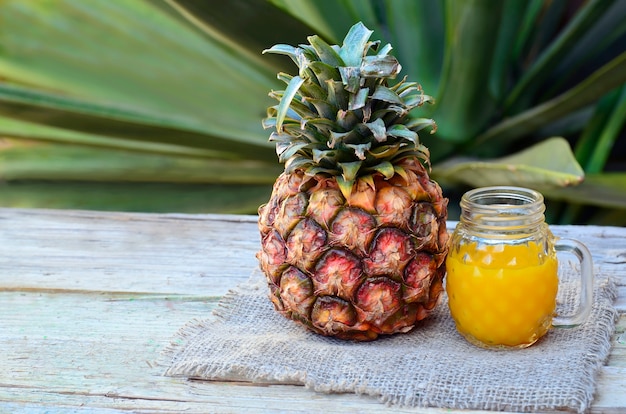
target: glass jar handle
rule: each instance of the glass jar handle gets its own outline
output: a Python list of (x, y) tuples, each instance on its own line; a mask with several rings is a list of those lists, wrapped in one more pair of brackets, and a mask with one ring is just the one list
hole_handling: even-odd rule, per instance
[(573, 315), (553, 318), (552, 326), (565, 328), (578, 326), (584, 322), (588, 317), (591, 311), (593, 302), (593, 262), (591, 254), (587, 247), (582, 243), (576, 240), (570, 239), (558, 239), (555, 245), (556, 250), (574, 254), (578, 259), (580, 263), (580, 276), (581, 284), (580, 299), (578, 309)]

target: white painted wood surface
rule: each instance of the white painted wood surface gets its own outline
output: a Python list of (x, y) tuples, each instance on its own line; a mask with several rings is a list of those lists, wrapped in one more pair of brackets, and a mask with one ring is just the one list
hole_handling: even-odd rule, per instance
[[(190, 320), (207, 317), (221, 296), (237, 284), (246, 280), (257, 264), (254, 254), (259, 243), (255, 216), (169, 215), (14, 209), (0, 209), (0, 412), (68, 412), (85, 413), (160, 412), (220, 413), (243, 412), (354, 412), (399, 413), (406, 412), (447, 413), (451, 410), (404, 410), (386, 406), (371, 398), (347, 394), (321, 395), (299, 386), (220, 382), (189, 381), (161, 376), (164, 367), (156, 365), (160, 354), (179, 328)], [(594, 413), (626, 413), (626, 228), (579, 226), (553, 226), (554, 234), (583, 240), (592, 250), (597, 272), (613, 276), (619, 285), (617, 304), (620, 314), (611, 355), (600, 374), (597, 395), (592, 409)]]

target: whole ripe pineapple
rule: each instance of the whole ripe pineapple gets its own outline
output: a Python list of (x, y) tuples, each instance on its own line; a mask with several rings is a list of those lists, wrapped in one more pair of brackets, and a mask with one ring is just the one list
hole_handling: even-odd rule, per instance
[(430, 119), (408, 117), (409, 111), (430, 100), (416, 83), (401, 81), (392, 86), (387, 82), (400, 72), (398, 61), (388, 53), (392, 46), (378, 47), (380, 42), (370, 42), (371, 31), (359, 22), (349, 30), (342, 46), (330, 46), (317, 36), (308, 37), (309, 45), (277, 45), (263, 52), (289, 55), (299, 68), (297, 77), (282, 73), (277, 76), (287, 84), (285, 91), (274, 91), (269, 94), (281, 102), (269, 109), (263, 127), (275, 129), (270, 138), (276, 145), (279, 160), (285, 164), (285, 170), (276, 180), (269, 202), (259, 208), (259, 227), (263, 246), (257, 256), (268, 281), (271, 299), (279, 312), (321, 334), (347, 339), (372, 340), (380, 335), (408, 331), (434, 308), (441, 293), (448, 236), (446, 231), (447, 203), (438, 184), (431, 180), (423, 164), (429, 165), (429, 152), (418, 140), (417, 131), (428, 128), (434, 133), (435, 123)]

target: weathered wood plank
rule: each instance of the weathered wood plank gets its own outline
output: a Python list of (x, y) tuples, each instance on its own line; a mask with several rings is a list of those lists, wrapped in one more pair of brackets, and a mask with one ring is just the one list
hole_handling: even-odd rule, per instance
[[(257, 265), (254, 255), (259, 243), (255, 216), (169, 215), (41, 210), (0, 209), (0, 391), (0, 411), (123, 412), (276, 412), (416, 412), (441, 413), (449, 410), (401, 410), (384, 406), (374, 399), (350, 394), (322, 395), (297, 386), (187, 381), (160, 376), (165, 367), (156, 366), (160, 353), (181, 326), (193, 319), (206, 318), (222, 295), (237, 284), (246, 280)], [(609, 227), (554, 226), (555, 235), (580, 239), (591, 248), (597, 273), (612, 276), (618, 285), (617, 307), (622, 312), (613, 341), (613, 351), (599, 378), (598, 393), (592, 412), (617, 413), (626, 409), (626, 229)]]
[[(0, 292), (0, 302), (5, 309), (0, 337), (0, 359), (3, 368), (0, 372), (0, 400), (30, 408), (77, 407), (84, 405), (98, 409), (132, 410), (136, 412), (236, 412), (240, 411), (259, 412), (278, 411), (311, 413), (327, 411), (333, 407), (350, 412), (424, 412), (439, 413), (443, 410), (404, 410), (384, 406), (374, 399), (347, 394), (329, 396), (317, 394), (299, 386), (281, 386), (232, 383), (188, 381), (160, 376), (164, 368), (156, 364), (162, 350), (180, 327), (193, 318), (205, 318), (215, 304), (215, 300), (186, 297), (163, 297), (93, 293), (14, 292)], [(622, 380), (626, 375), (626, 364), (604, 368), (599, 381), (599, 393), (593, 412), (611, 412), (612, 407), (626, 407), (626, 385)], [(615, 343), (622, 353), (622, 363), (626, 358), (626, 344)], [(620, 326), (626, 326), (626, 317), (622, 317)], [(0, 411), (5, 408), (0, 402)]]
[(0, 209), (0, 261), (1, 287), (5, 289), (52, 289), (118, 292), (143, 292), (173, 294), (200, 294), (210, 296), (221, 296), (239, 282), (246, 280), (257, 265), (255, 254), (259, 245), (259, 237), (254, 218), (249, 216), (179, 215), (162, 215), (42, 210), (22, 210)]
[[(0, 209), (1, 238), (4, 242), (0, 244), (0, 271), (3, 275), (2, 287), (6, 289), (61, 289), (118, 292), (143, 292), (173, 294), (201, 294), (209, 296), (220, 296), (238, 283), (245, 281), (257, 266), (255, 254), (260, 245), (255, 216), (215, 215), (152, 214), (72, 211)], [(616, 227), (572, 226), (556, 226), (552, 229), (557, 236), (581, 239), (591, 247), (597, 271), (614, 277), (620, 286), (626, 287), (626, 244), (625, 229)]]

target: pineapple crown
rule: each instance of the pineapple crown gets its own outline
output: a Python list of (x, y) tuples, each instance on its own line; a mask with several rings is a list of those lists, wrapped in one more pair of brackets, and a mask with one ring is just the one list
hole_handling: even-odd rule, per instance
[(403, 168), (397, 162), (408, 157), (416, 157), (429, 164), (429, 150), (419, 143), (417, 132), (429, 127), (432, 134), (437, 129), (433, 119), (409, 117), (409, 111), (433, 100), (425, 94), (417, 83), (406, 81), (406, 77), (391, 87), (388, 80), (394, 79), (401, 69), (397, 59), (388, 53), (393, 49), (390, 44), (380, 47), (380, 41), (369, 41), (372, 32), (360, 22), (351, 27), (341, 46), (328, 44), (317, 35), (308, 37), (309, 44), (296, 46), (278, 44), (262, 52), (288, 55), (299, 68), (298, 75), (294, 76), (280, 72), (277, 77), (288, 85), (285, 90), (270, 92), (269, 96), (278, 100), (279, 104), (268, 108), (267, 116), (263, 121), (263, 128), (275, 128), (270, 137), (270, 142), (275, 142), (279, 161), (285, 164), (285, 172), (291, 172), (300, 169), (310, 176), (321, 174), (336, 177), (342, 192), (349, 193), (357, 178), (370, 176), (376, 172), (389, 179)]

